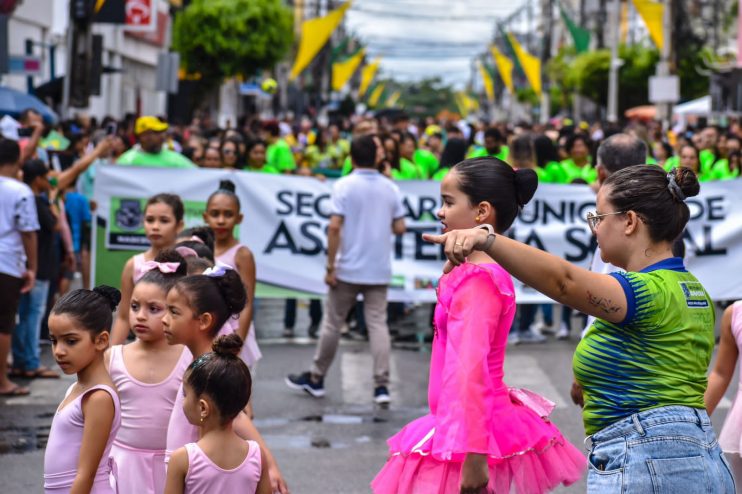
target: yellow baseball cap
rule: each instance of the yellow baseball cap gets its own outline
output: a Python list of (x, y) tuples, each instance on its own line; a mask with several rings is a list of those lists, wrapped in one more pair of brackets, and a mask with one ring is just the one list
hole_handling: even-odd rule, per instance
[(167, 130), (168, 126), (167, 122), (163, 122), (158, 118), (154, 116), (142, 116), (137, 119), (135, 125), (135, 134), (139, 135), (140, 134), (147, 131), (161, 132)]

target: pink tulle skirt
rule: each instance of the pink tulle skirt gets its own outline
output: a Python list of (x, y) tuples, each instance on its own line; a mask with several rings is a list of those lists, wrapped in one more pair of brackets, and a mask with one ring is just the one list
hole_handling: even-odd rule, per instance
[[(489, 476), (488, 492), (499, 493), (537, 494), (550, 491), (561, 484), (570, 485), (581, 478), (586, 468), (586, 460), (583, 454), (563, 437), (557, 427), (545, 418), (550, 411), (522, 402), (530, 398), (543, 399), (529, 392), (525, 400), (513, 399), (512, 405), (492, 412), (498, 417), (490, 422), (490, 434), (495, 440), (490, 442), (490, 448), (488, 452)], [(435, 428), (437, 419), (432, 415), (427, 415), (410, 423), (388, 441), (390, 448), (390, 458), (371, 483), (374, 494), (448, 494), (460, 492), (461, 471), (465, 455), (453, 445), (444, 445), (437, 441)], [(517, 393), (523, 390), (512, 390)]]

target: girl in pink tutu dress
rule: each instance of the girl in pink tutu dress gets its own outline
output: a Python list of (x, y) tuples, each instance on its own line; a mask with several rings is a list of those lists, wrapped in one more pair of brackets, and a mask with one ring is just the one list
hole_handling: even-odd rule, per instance
[[(554, 404), (527, 390), (510, 389), (503, 381), (503, 365), (508, 335), (515, 312), (514, 288), (509, 274), (484, 253), (474, 251), (465, 264), (440, 278), (434, 321), (434, 336), (428, 394), (431, 413), (410, 423), (388, 441), (390, 458), (371, 484), (374, 494), (443, 494), (464, 492), (511, 493), (532, 494), (546, 492), (561, 484), (568, 485), (580, 479), (586, 467), (586, 459), (547, 418)], [(445, 231), (487, 225), (502, 233), (509, 228), (519, 210), (535, 194), (538, 176), (531, 169), (515, 170), (497, 158), (477, 158), (464, 161), (452, 168), (441, 184), (443, 205), (438, 214)]]
[(166, 250), (158, 254), (154, 261), (147, 261), (145, 273), (135, 284), (131, 297), (130, 307), (120, 309), (129, 313), (129, 323), (137, 338), (134, 342), (124, 345), (115, 345), (107, 350), (105, 361), (110, 375), (119, 393), (121, 401), (122, 422), (111, 451), (118, 473), (118, 494), (160, 494), (164, 491), (166, 473), (164, 462), (168, 423), (185, 370), (192, 359), (190, 352), (182, 345), (169, 345), (165, 337), (162, 319), (165, 313), (167, 292), (177, 280), (186, 275), (186, 260), (174, 250)]
[(85, 493), (96, 494), (115, 494), (115, 471), (108, 455), (121, 422), (120, 403), (116, 390), (104, 366), (104, 353), (108, 345), (114, 311), (121, 297), (119, 290), (103, 285), (91, 290), (79, 289), (68, 293), (56, 302), (49, 316), (50, 337), (55, 360), (65, 374), (77, 374), (77, 381), (70, 386), (53, 419), (44, 456), (44, 493), (49, 494)]
[[(742, 299), (727, 307), (722, 318), (720, 344), (714, 369), (709, 376), (708, 386), (705, 395), (705, 401), (708, 414), (711, 415), (726, 391), (734, 375), (735, 369), (739, 360), (740, 371), (742, 368), (742, 361), (739, 357), (742, 346)], [(718, 442), (731, 466), (736, 485), (742, 485), (742, 397), (738, 391), (731, 409), (728, 413), (718, 438)], [(742, 386), (742, 373), (740, 373), (740, 386)]]

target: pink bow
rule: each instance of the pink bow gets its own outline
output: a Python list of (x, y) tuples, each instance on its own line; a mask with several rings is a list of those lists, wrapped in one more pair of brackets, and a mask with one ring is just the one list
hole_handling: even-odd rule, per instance
[(203, 244), (204, 244), (204, 241), (199, 237), (195, 235), (194, 235), (189, 239), (188, 240)]
[(146, 261), (143, 265), (144, 271), (148, 272), (152, 270), (157, 269), (164, 274), (168, 274), (175, 273), (180, 266), (180, 262), (164, 262), (162, 263), (154, 261)]
[(526, 407), (531, 409), (541, 417), (544, 418), (548, 417), (554, 409), (556, 405), (555, 403), (541, 396), (534, 392), (524, 388), (509, 388), (509, 394), (512, 402), (521, 404)]
[(184, 246), (180, 246), (175, 248), (175, 251), (179, 253), (182, 257), (186, 258), (191, 257), (199, 257), (196, 251), (189, 247)]

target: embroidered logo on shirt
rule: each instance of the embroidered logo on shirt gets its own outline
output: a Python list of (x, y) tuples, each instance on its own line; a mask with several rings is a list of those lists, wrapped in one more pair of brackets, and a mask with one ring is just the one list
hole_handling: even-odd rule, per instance
[(692, 308), (707, 308), (709, 305), (706, 292), (700, 282), (686, 281), (679, 282), (684, 294), (686, 301), (687, 307)]

